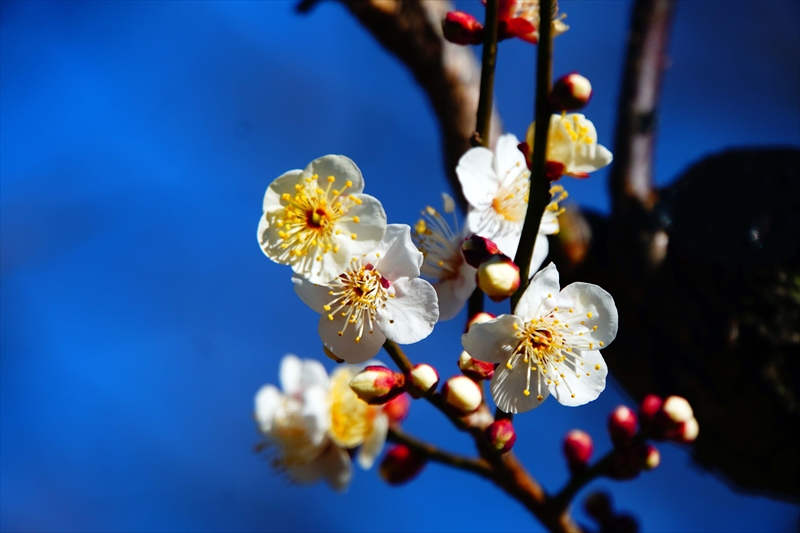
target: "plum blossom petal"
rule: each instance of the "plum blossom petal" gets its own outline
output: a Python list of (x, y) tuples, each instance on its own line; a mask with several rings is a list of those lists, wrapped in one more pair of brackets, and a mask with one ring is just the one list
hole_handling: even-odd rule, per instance
[(536, 273), (532, 279), (530, 284), (521, 297), (514, 311), (515, 315), (520, 317), (524, 321), (551, 311), (556, 305), (557, 300), (556, 297), (559, 293), (560, 288), (559, 275), (554, 263), (551, 262), (548, 266)]
[(377, 316), (377, 323), (388, 339), (392, 340), (400, 344), (410, 344), (418, 342), (430, 334), (439, 318), (438, 297), (435, 290), (428, 281), (418, 278), (401, 278), (392, 284), (395, 297), (386, 300), (385, 307)]
[(462, 344), (465, 350), (472, 356), (480, 360), (495, 363), (506, 361), (513, 351), (517, 344), (515, 333), (522, 325), (522, 320), (513, 315), (502, 315), (487, 322), (475, 324), (462, 337)]
[[(575, 113), (565, 114), (561, 115), (551, 114), (548, 135), (547, 162), (563, 165), (561, 174), (585, 179), (590, 173), (606, 166), (612, 162), (613, 156), (609, 150), (597, 142), (597, 133), (593, 123), (582, 114)], [(526, 142), (531, 149), (534, 145), (535, 122), (530, 125), (527, 133)]]
[[(559, 385), (555, 385), (555, 381), (551, 381), (547, 388), (563, 406), (580, 406), (595, 400), (605, 388), (608, 369), (599, 351), (575, 351), (577, 356), (571, 363), (564, 363), (577, 369), (575, 373), (566, 372)], [(571, 353), (566, 357), (570, 361)]]
[[(527, 384), (528, 374), (507, 368), (504, 364), (499, 364), (490, 383), (490, 388), (494, 402), (500, 410), (507, 413), (519, 413), (531, 410), (539, 404), (538, 395), (528, 395), (520, 394), (520, 390), (526, 390)], [(534, 385), (534, 391), (540, 391), (543, 400), (550, 394), (547, 386), (541, 386), (542, 379), (538, 373), (533, 378), (538, 378), (538, 383)]]

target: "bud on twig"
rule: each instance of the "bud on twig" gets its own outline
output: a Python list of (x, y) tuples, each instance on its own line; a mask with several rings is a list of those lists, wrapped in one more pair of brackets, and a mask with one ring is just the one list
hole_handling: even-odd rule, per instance
[(476, 18), (469, 14), (459, 11), (452, 11), (447, 13), (446, 17), (442, 23), (442, 27), (445, 39), (452, 43), (461, 45), (480, 44), (483, 42), (483, 26)]
[(383, 411), (388, 417), (391, 425), (398, 425), (407, 417), (410, 407), (410, 401), (407, 394), (400, 394), (400, 395), (386, 403), (383, 407)]
[(456, 376), (449, 379), (443, 387), (442, 394), (447, 405), (457, 412), (462, 415), (466, 415), (475, 411), (480, 407), (482, 400), (482, 392), (480, 387), (472, 380), (464, 376)]
[(615, 446), (619, 448), (629, 446), (632, 442), (637, 430), (637, 416), (632, 410), (625, 406), (618, 406), (611, 414), (608, 421), (608, 429), (611, 439)]
[(581, 430), (576, 429), (569, 432), (564, 439), (563, 450), (571, 472), (579, 472), (587, 467), (591, 458), (593, 451), (593, 442), (589, 434)]
[(636, 455), (638, 456), (640, 467), (644, 470), (650, 471), (658, 467), (660, 463), (660, 453), (656, 447), (650, 444), (642, 444), (636, 448)]
[(382, 405), (405, 391), (405, 377), (402, 373), (397, 373), (386, 367), (382, 366), (367, 366), (364, 370), (358, 373), (350, 382), (350, 387), (360, 399), (372, 405)]
[(465, 351), (463, 351), (458, 361), (458, 365), (464, 375), (475, 381), (489, 380), (493, 377), (495, 369), (495, 364), (478, 360), (473, 358)]
[(592, 95), (592, 89), (591, 84), (588, 79), (581, 75), (576, 73), (570, 73), (558, 79), (554, 84), (550, 97), (550, 101), (553, 108), (559, 111), (575, 111), (581, 109), (587, 105)]
[(406, 483), (418, 475), (425, 465), (427, 461), (425, 457), (415, 452), (403, 444), (398, 444), (389, 450), (384, 457), (381, 463), (379, 470), (381, 476), (389, 485), (398, 485)]
[(587, 514), (598, 522), (603, 523), (607, 521), (613, 514), (613, 508), (610, 496), (607, 493), (598, 491), (590, 494), (584, 501), (584, 508)]
[(491, 299), (497, 303), (513, 295), (519, 287), (520, 283), (519, 267), (507, 256), (501, 254), (493, 256), (479, 266), (477, 276), (477, 283), (480, 289)]
[(500, 453), (505, 453), (511, 450), (516, 440), (516, 435), (511, 421), (507, 419), (502, 419), (494, 422), (487, 427), (484, 433), (484, 436), (490, 447)]
[(479, 268), (481, 264), (488, 260), (493, 256), (501, 253), (499, 249), (495, 243), (489, 239), (477, 235), (473, 235), (465, 240), (462, 246), (462, 252), (467, 263), (474, 268)]
[(642, 426), (649, 429), (654, 423), (655, 417), (663, 404), (663, 400), (658, 396), (654, 394), (649, 394), (642, 401), (639, 410), (639, 415)]
[(699, 424), (695, 418), (691, 418), (690, 420), (681, 423), (675, 432), (669, 435), (674, 441), (682, 443), (689, 443), (694, 441), (699, 434)]
[(439, 381), (439, 376), (436, 370), (428, 364), (417, 364), (409, 371), (409, 384), (408, 391), (411, 396), (415, 398), (420, 398), (435, 391)]
[(682, 423), (694, 418), (692, 407), (685, 398), (678, 396), (669, 396), (664, 402), (657, 416), (663, 420), (677, 424)]
[(474, 315), (468, 322), (465, 331), (469, 331), (470, 328), (475, 324), (484, 323), (496, 318), (493, 314), (485, 312), (479, 312)]

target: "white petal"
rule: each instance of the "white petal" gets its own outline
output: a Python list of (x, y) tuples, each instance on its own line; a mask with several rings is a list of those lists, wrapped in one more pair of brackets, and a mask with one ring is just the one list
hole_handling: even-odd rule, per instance
[(496, 233), (492, 238), (485, 235), (480, 235), (494, 241), (502, 253), (513, 259), (516, 255), (521, 235), (522, 227), (521, 225), (516, 225), (509, 227), (509, 224), (505, 224), (501, 227), (504, 231)]
[(558, 215), (550, 209), (546, 209), (542, 216), (539, 229), (539, 234), (549, 235), (556, 234), (559, 230), (560, 224), (559, 226)]
[(420, 267), (423, 261), (423, 255), (416, 247), (411, 238), (409, 226), (404, 224), (389, 224), (386, 230), (386, 236), (374, 252), (370, 253), (367, 258), (374, 262), (375, 267), (386, 280), (393, 281), (404, 277), (417, 278), (420, 274)]
[[(354, 204), (345, 216), (336, 223), (345, 230), (337, 241), (340, 248), (340, 254), (347, 259), (373, 251), (379, 244), (384, 237), (387, 226), (387, 218), (381, 202), (372, 196), (364, 194), (356, 194), (355, 197), (361, 200), (362, 204)], [(358, 217), (359, 223), (354, 222), (353, 217)], [(351, 238), (354, 233), (357, 239)]]
[(360, 449), (357, 460), (360, 467), (365, 470), (370, 469), (381, 452), (384, 446), (387, 436), (389, 425), (389, 421), (388, 416), (384, 413), (379, 413), (373, 420), (372, 431), (366, 436), (365, 440)]
[(524, 323), (515, 315), (501, 315), (496, 318), (487, 322), (473, 325), (467, 333), (462, 336), (462, 344), (465, 350), (474, 358), (493, 363), (505, 363), (511, 355), (519, 342), (516, 333), (515, 325), (520, 329)]
[(612, 162), (613, 158), (611, 152), (601, 145), (593, 144), (589, 145), (585, 144), (580, 144), (576, 146), (574, 163), (568, 169), (570, 173), (590, 173), (606, 166)]
[[(553, 381), (548, 387), (550, 391), (563, 406), (576, 406), (583, 405), (596, 399), (605, 388), (608, 369), (599, 351), (591, 351), (577, 352), (577, 355), (562, 351), (573, 364), (560, 363), (561, 371), (565, 376)], [(575, 367), (581, 378), (576, 377), (575, 372), (566, 370)], [(555, 381), (560, 382), (556, 387)], [(584, 364), (580, 365), (581, 359)]]
[(313, 161), (304, 169), (304, 174), (310, 177), (315, 174), (318, 175), (318, 182), (321, 188), (325, 189), (328, 186), (327, 177), (332, 175), (336, 180), (333, 185), (340, 190), (349, 179), (353, 185), (345, 191), (346, 194), (358, 194), (362, 192), (364, 187), (364, 181), (360, 170), (352, 160), (345, 156), (339, 155), (327, 155)]
[(352, 476), (352, 469), (350, 457), (347, 451), (336, 446), (331, 446), (329, 450), (318, 459), (322, 473), (329, 485), (337, 491), (342, 492), (346, 490), (350, 483)]
[(557, 297), (557, 305), (559, 309), (556, 315), (560, 321), (569, 324), (568, 333), (564, 335), (567, 344), (573, 348), (584, 350), (600, 349), (611, 343), (616, 336), (618, 328), (618, 313), (613, 299), (610, 294), (597, 285), (580, 282), (576, 282), (565, 287)]
[(329, 378), (325, 367), (318, 361), (314, 359), (305, 359), (302, 366), (300, 382), (301, 388), (306, 389), (312, 387), (321, 387), (326, 390), (329, 388)]
[(299, 393), (301, 385), (300, 383), (302, 367), (302, 362), (298, 357), (292, 354), (287, 354), (282, 358), (279, 372), (279, 376), (282, 388), (285, 394), (292, 396)]
[(560, 116), (556, 115), (552, 115), (548, 135), (548, 143), (547, 160), (563, 163), (568, 169), (572, 167), (574, 160), (574, 143)]
[(519, 142), (518, 138), (514, 135), (509, 133), (499, 136), (495, 150), (496, 153), (494, 170), (502, 182), (511, 182), (518, 174), (521, 169), (527, 168), (525, 156), (518, 148)]
[(439, 320), (444, 321), (449, 320), (457, 316), (476, 287), (475, 278), (475, 274), (476, 270), (465, 263), (466, 267), (473, 271), (472, 276), (460, 276), (454, 279), (444, 280), (433, 285), (438, 297), (439, 313)]
[(456, 171), (465, 197), (472, 206), (479, 209), (489, 207), (500, 183), (499, 179), (493, 169), (494, 154), (489, 149), (482, 147), (473, 147), (460, 158)]
[(530, 284), (523, 294), (514, 312), (518, 316), (523, 320), (527, 322), (533, 318), (538, 318), (546, 314), (556, 306), (556, 297), (559, 292), (559, 275), (554, 263), (551, 262), (548, 266), (535, 274)]
[(520, 413), (532, 410), (537, 407), (548, 397), (549, 393), (546, 387), (541, 388), (542, 400), (537, 400), (538, 388), (535, 380), (539, 378), (539, 372), (531, 372), (530, 395), (525, 396), (524, 391), (527, 387), (528, 371), (528, 365), (520, 361), (511, 371), (503, 364), (498, 365), (490, 384), (493, 400), (499, 409), (507, 413)]
[(318, 313), (324, 313), (324, 306), (328, 304), (332, 298), (329, 294), (330, 290), (328, 287), (315, 284), (300, 276), (295, 274), (292, 278), (292, 282), (296, 293), (304, 303)]
[(501, 221), (496, 212), (492, 207), (484, 209), (471, 209), (467, 216), (467, 223), (471, 231), (476, 234), (494, 241), (497, 235), (502, 229)]
[(342, 337), (337, 334), (345, 327), (345, 320), (342, 316), (337, 317), (332, 321), (328, 319), (327, 315), (323, 314), (320, 318), (318, 330), (324, 345), (340, 358), (351, 364), (363, 363), (376, 355), (380, 350), (386, 338), (379, 328), (375, 327), (371, 334), (366, 327), (362, 337), (358, 343), (355, 342), (356, 331), (352, 324), (348, 324)]
[(302, 170), (292, 170), (283, 174), (275, 180), (268, 186), (263, 202), (263, 212), (268, 213), (275, 210), (283, 209), (283, 205), (281, 201), (281, 196), (285, 193), (294, 196), (296, 192), (295, 186), (301, 179), (303, 172)]
[(281, 394), (275, 386), (271, 385), (264, 385), (258, 391), (254, 399), (254, 414), (260, 429), (263, 433), (267, 434), (271, 431), (274, 418), (282, 400)]
[(417, 342), (427, 337), (432, 331), (439, 318), (438, 298), (434, 289), (429, 282), (418, 278), (412, 279), (402, 278), (392, 284), (396, 297), (387, 299), (383, 309), (379, 309), (377, 319), (379, 327), (387, 338), (401, 344), (409, 344)]
[(328, 389), (321, 386), (311, 386), (303, 391), (303, 407), (301, 412), (305, 426), (309, 439), (313, 445), (317, 446), (321, 444), (330, 425), (330, 409), (328, 401)]
[(549, 253), (549, 241), (546, 235), (539, 233), (536, 239), (531, 261), (529, 272), (535, 272), (539, 269)]

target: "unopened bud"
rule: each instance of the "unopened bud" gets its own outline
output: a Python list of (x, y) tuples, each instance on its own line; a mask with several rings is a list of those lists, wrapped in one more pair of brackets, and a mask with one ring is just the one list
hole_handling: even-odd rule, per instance
[(482, 392), (480, 386), (470, 379), (464, 376), (456, 376), (449, 379), (444, 386), (442, 392), (445, 402), (459, 414), (466, 415), (471, 413), (478, 409), (482, 401)]
[(593, 452), (593, 442), (589, 434), (581, 430), (576, 429), (569, 432), (564, 439), (563, 448), (564, 453), (571, 471), (576, 472), (585, 469), (588, 465)]
[(637, 416), (632, 410), (625, 406), (618, 406), (611, 414), (608, 420), (608, 430), (612, 441), (616, 447), (625, 447), (631, 444), (636, 433), (637, 429)]
[(669, 396), (664, 402), (658, 416), (665, 419), (670, 422), (679, 423), (685, 422), (695, 417), (691, 406), (685, 398), (678, 396)]
[(381, 405), (404, 392), (405, 386), (405, 377), (402, 373), (397, 373), (386, 367), (382, 366), (367, 366), (364, 370), (357, 374), (350, 382), (350, 387), (360, 399), (372, 405)]
[(384, 457), (381, 463), (379, 470), (381, 476), (389, 485), (398, 485), (406, 483), (420, 473), (426, 463), (426, 458), (404, 445), (398, 444), (389, 450)]
[(520, 277), (519, 268), (511, 259), (504, 255), (496, 255), (482, 264), (478, 269), (477, 278), (477, 283), (481, 290), (491, 299), (497, 303), (513, 295), (519, 287), (520, 283)]
[(486, 312), (479, 312), (474, 315), (468, 322), (465, 331), (469, 331), (470, 328), (475, 324), (484, 323), (494, 319), (496, 316), (490, 313)]
[(635, 450), (639, 460), (640, 467), (644, 470), (650, 471), (658, 467), (660, 463), (660, 453), (656, 447), (650, 444), (643, 444)]
[(407, 394), (402, 394), (387, 402), (383, 407), (383, 411), (388, 417), (391, 425), (396, 425), (401, 423), (407, 417), (410, 407), (410, 401)]
[(648, 394), (642, 401), (640, 405), (639, 412), (640, 420), (643, 426), (649, 426), (653, 424), (656, 415), (663, 405), (663, 400), (658, 396), (654, 394)]
[(508, 452), (513, 446), (516, 440), (516, 434), (511, 421), (507, 419), (502, 419), (494, 422), (489, 425), (484, 432), (484, 437), (491, 448), (500, 453)]
[(417, 364), (409, 371), (409, 384), (408, 391), (411, 396), (415, 398), (419, 398), (435, 391), (439, 381), (439, 376), (436, 370), (428, 364)]
[(462, 45), (479, 44), (483, 43), (483, 26), (476, 18), (469, 14), (459, 11), (452, 11), (447, 13), (442, 25), (444, 36), (449, 42)]
[(551, 105), (557, 110), (562, 111), (575, 111), (581, 109), (587, 105), (592, 95), (592, 86), (588, 79), (581, 75), (576, 73), (571, 73), (560, 78), (554, 83), (550, 98)]
[(489, 239), (477, 235), (473, 235), (465, 240), (462, 245), (462, 252), (467, 263), (474, 268), (479, 268), (481, 264), (493, 257), (493, 256), (501, 253), (499, 249), (495, 243)]
[(473, 358), (465, 351), (463, 351), (458, 361), (458, 365), (464, 375), (476, 381), (487, 380), (491, 379), (493, 377), (495, 369), (495, 364), (479, 360)]
[(695, 441), (699, 433), (699, 425), (695, 417), (690, 419), (690, 420), (680, 423), (677, 429), (669, 435), (672, 440), (682, 443), (689, 443)]

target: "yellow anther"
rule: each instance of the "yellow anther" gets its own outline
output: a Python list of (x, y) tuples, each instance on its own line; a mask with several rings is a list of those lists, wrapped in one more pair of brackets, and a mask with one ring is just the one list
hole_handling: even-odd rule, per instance
[(529, 396), (530, 395), (530, 391), (526, 389), (526, 390), (523, 391), (523, 393), (525, 396)]
[(580, 323), (581, 325), (585, 325), (585, 321), (581, 321)]
[(596, 331), (598, 327), (597, 325), (594, 325), (593, 328), (594, 331)]
[(349, 188), (353, 186), (353, 182), (351, 180), (347, 180), (345, 183), (345, 188)]
[(331, 306), (326, 304), (323, 307), (323, 308), (325, 311), (329, 311), (331, 310)]
[(358, 343), (360, 342), (361, 338), (362, 337), (358, 336), (355, 339), (355, 343), (359, 344)]
[(573, 394), (575, 393), (571, 394), (571, 398), (575, 398), (575, 394)]
[(331, 183), (335, 182), (335, 177), (333, 176), (328, 176), (327, 179), (328, 182)]
[(547, 297), (548, 298), (552, 298), (552, 294), (548, 294)]
[(599, 370), (598, 371), (601, 369), (601, 365), (600, 364), (596, 364), (595, 366), (595, 370)]
[(506, 365), (506, 366), (510, 371), (513, 368), (510, 362), (507, 362)]
[(357, 216), (353, 216), (353, 220), (356, 224), (360, 223), (360, 218)]
[(357, 238), (357, 234), (353, 233), (351, 235), (351, 239), (354, 240), (358, 239)]
[(543, 396), (542, 395), (538, 395), (537, 398), (538, 401), (542, 401), (543, 400)]
[(604, 346), (604, 342), (602, 340), (601, 342), (600, 340), (599, 344), (602, 348)]
[(330, 321), (333, 321), (335, 317), (334, 316), (333, 314), (329, 314), (327, 315)]
[(558, 306), (557, 308), (556, 306), (554, 309), (555, 312), (558, 312), (559, 310)]
[(587, 315), (587, 317), (591, 319), (593, 317), (593, 313), (592, 312), (588, 312)]
[(574, 310), (573, 309), (569, 309), (569, 313), (573, 313)]
[(593, 343), (590, 342), (589, 345), (590, 351), (593, 347)]

